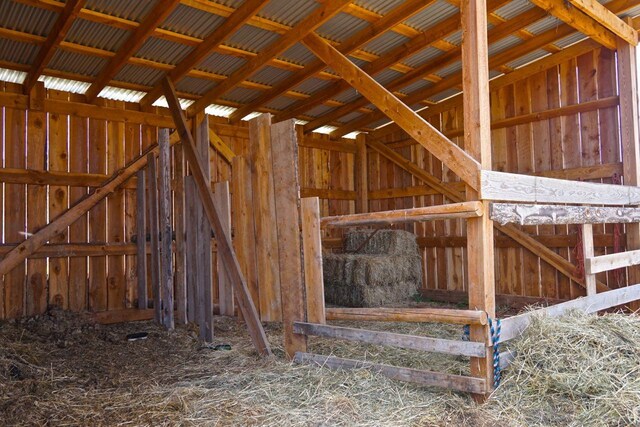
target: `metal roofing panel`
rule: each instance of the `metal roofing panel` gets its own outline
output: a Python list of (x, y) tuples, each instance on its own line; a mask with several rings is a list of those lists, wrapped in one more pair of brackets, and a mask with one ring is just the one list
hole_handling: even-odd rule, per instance
[(246, 104), (250, 103), (256, 99), (261, 93), (260, 91), (250, 89), (242, 87), (236, 87), (228, 93), (223, 96), (222, 99), (233, 102), (242, 104)]
[(286, 109), (296, 103), (295, 99), (283, 96), (280, 96), (269, 102), (264, 105), (267, 108), (273, 109), (281, 111)]
[(337, 15), (319, 27), (316, 32), (320, 35), (333, 41), (342, 43), (345, 40), (354, 34), (370, 25), (367, 21), (361, 19), (347, 13), (342, 12)]
[(462, 38), (462, 30), (458, 30), (452, 34), (444, 39), (446, 41), (452, 44), (457, 46), (461, 46)]
[(176, 85), (176, 91), (197, 95), (202, 95), (217, 85), (215, 81), (212, 81), (188, 76), (181, 79)]
[(453, 88), (451, 88), (433, 96), (433, 97), (429, 98), (430, 101), (435, 102), (439, 102), (450, 97), (460, 93), (460, 90)]
[(90, 76), (97, 76), (102, 69), (106, 66), (107, 62), (105, 59), (98, 57), (80, 54), (72, 52), (57, 49), (49, 63), (48, 67), (55, 70)]
[(358, 0), (354, 3), (370, 11), (372, 11), (381, 15), (385, 15), (392, 10), (404, 3), (404, 0)]
[(16, 63), (31, 65), (35, 60), (39, 46), (3, 38), (0, 38), (0, 60)]
[(360, 117), (364, 114), (358, 111), (354, 111), (340, 118), (339, 121), (342, 123), (347, 123)]
[(12, 83), (22, 84), (27, 76), (26, 72), (7, 69), (5, 68), (0, 68), (0, 81)]
[(161, 80), (165, 73), (161, 70), (129, 64), (125, 64), (114, 78), (114, 80), (147, 86), (153, 86)]
[(320, 3), (314, 0), (297, 0), (293, 2), (290, 0), (270, 0), (257, 14), (258, 16), (263, 17), (288, 26), (294, 26), (304, 19), (320, 6)]
[(255, 82), (259, 83), (273, 86), (290, 77), (295, 73), (290, 71), (284, 70), (270, 66), (265, 66), (251, 76), (249, 80)]
[(385, 54), (394, 48), (403, 44), (410, 40), (410, 38), (394, 32), (388, 31), (366, 44), (363, 48), (365, 51), (381, 56)]
[(435, 59), (444, 53), (442, 50), (432, 47), (428, 47), (422, 50), (415, 54), (403, 60), (403, 64), (414, 68), (431, 61)]
[(577, 32), (576, 32), (555, 42), (554, 45), (560, 48), (565, 48), (571, 45), (587, 38), (583, 33)]
[(488, 51), (490, 56), (506, 50), (523, 42), (521, 38), (511, 35), (489, 45)]
[(129, 0), (87, 0), (85, 7), (92, 10), (101, 12), (122, 18), (139, 22), (156, 6), (158, 0), (147, 0), (143, 1)]
[(424, 31), (428, 29), (459, 12), (458, 8), (454, 6), (445, 0), (437, 0), (435, 3), (409, 18), (404, 23), (420, 31)]
[(90, 83), (73, 80), (64, 79), (53, 77), (45, 76), (41, 76), (38, 81), (42, 81), (47, 89), (51, 89), (61, 91), (73, 93), (84, 94), (89, 87)]
[(293, 88), (293, 90), (299, 92), (311, 95), (318, 92), (323, 89), (329, 86), (334, 82), (313, 77), (311, 77), (300, 83), (300, 84)]
[(213, 53), (196, 66), (197, 69), (227, 76), (230, 75), (241, 67), (247, 62), (245, 59), (229, 55)]
[(193, 49), (193, 47), (178, 43), (153, 37), (149, 37), (143, 44), (134, 56), (167, 64), (175, 65), (187, 56)]
[(306, 115), (314, 117), (319, 117), (331, 111), (336, 108), (321, 104), (322, 105), (318, 105), (304, 113)]
[(279, 34), (249, 25), (244, 25), (235, 32), (226, 40), (224, 44), (232, 47), (258, 53), (274, 43), (281, 37)]
[(375, 129), (384, 125), (391, 123), (391, 121), (386, 117), (385, 117), (373, 122), (366, 125), (367, 128), (371, 128)]
[(538, 49), (538, 50), (528, 53), (517, 59), (505, 65), (509, 67), (514, 68), (518, 68), (543, 57), (550, 55), (550, 53), (542, 49)]
[(131, 33), (130, 31), (95, 22), (82, 19), (75, 19), (65, 38), (66, 41), (83, 45), (111, 51), (116, 52), (128, 38)]
[(425, 89), (431, 86), (433, 86), (433, 83), (426, 80), (421, 79), (409, 85), (402, 88), (401, 88), (400, 92), (407, 94), (408, 94), (412, 93), (416, 91)]
[(146, 94), (145, 92), (138, 91), (112, 87), (106, 86), (99, 95), (100, 97), (119, 101), (132, 102), (136, 103), (140, 101)]
[(312, 61), (316, 59), (315, 55), (313, 53), (300, 43), (296, 43), (296, 44), (287, 50), (278, 57), (294, 64), (305, 65)]
[(640, 15), (640, 5), (638, 5), (628, 10), (621, 14), (619, 15), (622, 17), (632, 17), (632, 18), (636, 17)]
[(445, 78), (449, 76), (457, 73), (461, 71), (462, 67), (462, 64), (460, 60), (457, 61), (439, 70), (436, 74), (442, 78)]
[(397, 79), (403, 76), (404, 74), (400, 72), (390, 69), (386, 69), (374, 76), (374, 79), (379, 83), (384, 86)]
[(349, 88), (341, 93), (337, 96), (333, 98), (335, 100), (339, 102), (345, 103), (349, 103), (361, 97), (360, 96), (359, 92), (352, 88)]
[(563, 22), (552, 16), (547, 16), (547, 17), (536, 22), (527, 27), (525, 31), (528, 31), (535, 35), (537, 35), (563, 24)]
[(0, 27), (42, 36), (47, 36), (54, 23), (57, 18), (58, 14), (52, 11), (27, 5), (13, 1), (5, 0), (0, 1)]
[(161, 28), (183, 34), (203, 39), (217, 29), (226, 19), (221, 16), (213, 14), (181, 4), (180, 3), (160, 26)]
[(517, 16), (522, 13), (535, 7), (530, 1), (526, 0), (512, 0), (503, 6), (495, 10), (493, 13), (504, 19), (508, 20)]

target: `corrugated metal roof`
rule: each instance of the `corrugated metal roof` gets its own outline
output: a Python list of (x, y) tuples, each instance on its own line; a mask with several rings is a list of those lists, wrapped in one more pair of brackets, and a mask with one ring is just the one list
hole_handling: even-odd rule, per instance
[(320, 6), (318, 2), (314, 0), (296, 0), (294, 3), (289, 0), (272, 0), (260, 10), (257, 15), (274, 21), (283, 24), (290, 26), (294, 26)]
[(541, 34), (546, 31), (557, 27), (564, 24), (562, 23), (563, 22), (552, 16), (547, 16), (547, 17), (530, 25), (525, 29), (535, 35)]
[(211, 89), (216, 86), (216, 82), (214, 81), (191, 77), (187, 76), (179, 81), (176, 85), (176, 91), (197, 95), (202, 95)]
[(249, 80), (253, 82), (274, 86), (286, 79), (291, 77), (294, 73), (290, 71), (284, 70), (270, 66), (265, 66), (257, 72), (252, 75)]
[(361, 95), (355, 89), (351, 88), (350, 88), (345, 91), (344, 91), (337, 96), (333, 98), (335, 100), (339, 102), (346, 103), (348, 103), (360, 98)]
[(153, 37), (149, 37), (143, 44), (134, 56), (159, 62), (174, 65), (181, 61), (185, 57), (193, 50), (193, 47), (178, 43)]
[(461, 30), (457, 30), (457, 31), (453, 33), (449, 36), (444, 39), (446, 41), (452, 44), (457, 46), (461, 46), (462, 38), (462, 32)]
[(316, 59), (315, 55), (304, 46), (300, 43), (296, 43), (296, 44), (287, 50), (278, 57), (294, 64), (305, 65), (312, 61)]
[(107, 86), (100, 92), (99, 96), (103, 98), (121, 101), (137, 103), (147, 94), (144, 92), (131, 90)]
[(406, 65), (414, 68), (433, 60), (444, 53), (442, 50), (432, 47), (428, 47), (409, 57), (403, 60), (402, 63)]
[(347, 123), (360, 117), (364, 114), (357, 111), (354, 111), (338, 119), (342, 123)]
[(489, 54), (490, 56), (508, 49), (522, 43), (522, 39), (518, 37), (511, 35), (513, 36), (508, 36), (496, 42), (489, 45)]
[(196, 67), (197, 69), (228, 76), (248, 62), (245, 59), (229, 55), (225, 55), (216, 53), (213, 53), (206, 58), (199, 64)]
[(333, 41), (342, 43), (345, 40), (354, 34), (370, 25), (367, 21), (361, 19), (346, 13), (342, 12), (333, 18), (319, 27), (316, 32), (320, 35)]
[(320, 104), (311, 109), (304, 113), (307, 115), (313, 117), (318, 117), (325, 114), (330, 111), (334, 110), (337, 107), (331, 107), (326, 105)]
[(526, 0), (514, 0), (509, 2), (503, 6), (495, 10), (494, 13), (495, 14), (506, 20), (508, 20), (517, 16), (522, 13), (535, 7), (530, 1)]
[(22, 84), (28, 73), (22, 71), (10, 70), (11, 69), (0, 68), (0, 81), (13, 83)]
[(164, 72), (160, 70), (129, 64), (125, 64), (114, 78), (114, 80), (148, 86), (154, 86), (164, 76)]
[(518, 68), (529, 63), (546, 56), (550, 55), (550, 53), (541, 49), (537, 50), (529, 53), (505, 65), (509, 67), (514, 68)]
[(293, 88), (293, 90), (299, 92), (311, 95), (329, 86), (334, 82), (313, 77), (300, 83), (300, 84)]
[(394, 32), (388, 31), (366, 44), (363, 48), (365, 51), (381, 56), (385, 54), (394, 48), (403, 44), (410, 40), (409, 38)]
[(573, 44), (585, 39), (586, 37), (583, 33), (577, 32), (575, 33), (570, 35), (555, 42), (554, 41), (554, 45), (560, 48), (565, 48)]
[(428, 99), (431, 101), (434, 102), (438, 102), (460, 93), (460, 90), (452, 88), (442, 92)]
[(84, 55), (72, 52), (57, 49), (48, 65), (48, 67), (55, 70), (90, 76), (97, 76), (102, 69), (106, 66), (107, 62), (105, 59), (99, 57)]
[(432, 5), (416, 14), (405, 21), (406, 24), (420, 31), (424, 31), (459, 12), (459, 9), (445, 0), (438, 0)]
[(85, 6), (86, 8), (122, 18), (139, 22), (156, 6), (158, 0), (131, 1), (133, 0), (87, 0)]
[(38, 80), (44, 83), (45, 88), (49, 89), (56, 90), (73, 93), (84, 94), (89, 87), (90, 83), (47, 76), (43, 76)]
[(130, 31), (82, 19), (75, 19), (65, 38), (66, 41), (83, 45), (116, 52), (128, 38), (131, 33)]
[(403, 0), (358, 0), (353, 3), (375, 13), (382, 15), (386, 14), (400, 5), (406, 1)]
[(236, 87), (228, 93), (223, 96), (222, 99), (233, 102), (242, 104), (246, 104), (250, 103), (258, 97), (262, 93), (259, 91), (250, 89), (242, 87)]
[(278, 110), (284, 110), (296, 103), (296, 99), (280, 96), (264, 105), (267, 108)]
[(433, 83), (426, 80), (421, 79), (409, 85), (402, 88), (401, 88), (400, 92), (407, 94), (408, 94), (412, 93), (416, 91), (425, 89), (431, 86), (433, 86)]
[(161, 28), (183, 34), (203, 39), (217, 29), (221, 24), (225, 22), (226, 18), (193, 8), (183, 4), (179, 4), (175, 9), (160, 26)]
[(58, 16), (55, 12), (7, 0), (0, 1), (0, 27), (42, 36), (46, 36), (49, 32)]
[(277, 41), (281, 37), (279, 34), (249, 25), (244, 25), (234, 33), (226, 40), (224, 44), (232, 47), (246, 50), (258, 53)]
[(0, 60), (16, 63), (25, 64), (32, 64), (35, 60), (39, 46), (3, 38), (0, 38)]
[(443, 68), (439, 70), (436, 74), (442, 78), (446, 78), (446, 77), (457, 73), (461, 71), (462, 68), (462, 64), (460, 60), (458, 60)]
[(396, 79), (397, 79), (404, 75), (403, 73), (390, 69), (386, 69), (374, 76), (374, 79), (379, 83), (384, 86)]

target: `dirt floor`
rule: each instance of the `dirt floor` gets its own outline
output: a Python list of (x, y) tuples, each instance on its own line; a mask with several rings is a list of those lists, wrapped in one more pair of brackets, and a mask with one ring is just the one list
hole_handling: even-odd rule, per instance
[[(8, 426), (20, 425), (75, 426), (225, 426), (229, 425), (294, 426), (434, 426), (528, 425), (508, 417), (509, 410), (491, 403), (477, 406), (469, 396), (393, 381), (366, 370), (336, 372), (314, 367), (293, 365), (286, 361), (281, 346), (282, 329), (277, 325), (267, 325), (267, 333), (275, 354), (272, 359), (260, 359), (253, 350), (243, 326), (232, 319), (220, 317), (216, 319), (216, 341), (208, 346), (198, 342), (196, 331), (185, 326), (169, 333), (150, 322), (105, 326), (95, 325), (80, 316), (55, 312), (37, 319), (0, 323), (0, 424)], [(458, 374), (468, 374), (468, 359), (312, 338), (310, 351)], [(340, 322), (347, 325), (458, 339), (463, 332), (459, 326), (426, 324), (397, 324)], [(135, 332), (149, 332), (148, 339), (129, 342), (126, 335)], [(614, 420), (594, 420), (594, 425), (626, 425)], [(218, 344), (230, 344), (231, 350), (215, 349)]]

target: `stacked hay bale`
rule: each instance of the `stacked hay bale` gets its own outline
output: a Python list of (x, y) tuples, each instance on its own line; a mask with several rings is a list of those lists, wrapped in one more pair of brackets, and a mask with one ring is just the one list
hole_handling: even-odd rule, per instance
[(380, 230), (363, 229), (349, 231), (344, 237), (344, 254), (324, 254), (323, 259), (325, 298), (327, 303), (351, 307), (376, 307), (410, 301), (416, 293), (422, 281), (421, 261), (415, 234), (400, 230)]

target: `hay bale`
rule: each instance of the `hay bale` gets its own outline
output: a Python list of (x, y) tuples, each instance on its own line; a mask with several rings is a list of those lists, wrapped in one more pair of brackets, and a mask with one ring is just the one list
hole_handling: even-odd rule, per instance
[(372, 230), (354, 230), (345, 235), (345, 251), (349, 252), (361, 248), (359, 253), (329, 254), (323, 255), (323, 268), (326, 301), (331, 304), (353, 307), (376, 307), (410, 301), (416, 293), (422, 280), (421, 258), (419, 254), (415, 235), (405, 231), (393, 230), (380, 230), (369, 240)]

